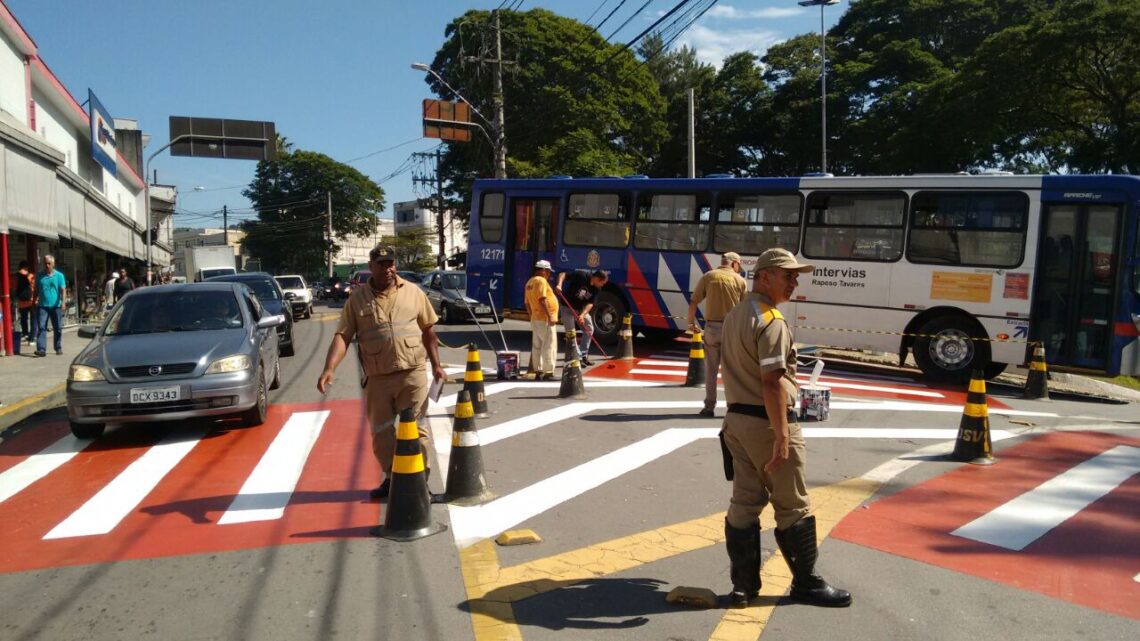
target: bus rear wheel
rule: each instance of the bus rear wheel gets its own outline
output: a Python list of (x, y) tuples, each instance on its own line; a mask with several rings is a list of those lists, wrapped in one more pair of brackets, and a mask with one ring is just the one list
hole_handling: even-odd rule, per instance
[(594, 337), (600, 344), (607, 345), (617, 344), (624, 317), (627, 313), (627, 309), (621, 298), (611, 292), (603, 291), (597, 295), (592, 312), (595, 326)]
[(915, 359), (919, 367), (927, 377), (938, 380), (964, 382), (970, 380), (972, 371), (979, 368), (988, 369), (990, 362), (990, 348), (988, 342), (971, 339), (984, 338), (984, 331), (972, 320), (963, 316), (940, 316), (926, 323), (919, 332), (922, 336), (915, 339), (914, 344)]

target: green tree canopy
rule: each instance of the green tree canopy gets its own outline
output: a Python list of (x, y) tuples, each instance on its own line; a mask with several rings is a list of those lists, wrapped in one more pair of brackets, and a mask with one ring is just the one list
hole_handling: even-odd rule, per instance
[[(345, 239), (350, 233), (365, 236), (375, 234), (379, 212), (384, 208), (384, 192), (378, 185), (355, 169), (318, 152), (293, 149), (284, 139), (279, 139), (277, 160), (259, 162), (254, 179), (243, 193), (253, 204), (258, 213), (257, 219), (242, 223), (242, 229), (247, 233), (243, 243), (251, 255), (260, 259), (264, 270), (315, 274), (323, 271), (329, 252), (340, 251), (335, 239)], [(331, 194), (333, 239), (331, 246), (326, 237), (328, 201)]]

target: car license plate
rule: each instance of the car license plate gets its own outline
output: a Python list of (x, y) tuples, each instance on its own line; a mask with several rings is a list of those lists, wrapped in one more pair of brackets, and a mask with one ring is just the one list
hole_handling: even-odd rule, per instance
[(154, 388), (134, 388), (130, 389), (130, 403), (134, 404), (139, 403), (153, 403), (180, 400), (180, 389), (177, 385), (172, 387)]
[(489, 314), (491, 310), (489, 306), (476, 306), (474, 311), (478, 314)]

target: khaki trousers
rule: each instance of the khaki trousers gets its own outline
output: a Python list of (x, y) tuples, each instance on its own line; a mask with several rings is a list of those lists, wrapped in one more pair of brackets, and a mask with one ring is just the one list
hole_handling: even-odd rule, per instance
[(531, 320), (532, 334), (532, 366), (535, 372), (541, 374), (553, 374), (555, 368), (557, 340), (557, 327), (543, 320)]
[(717, 402), (717, 380), (719, 373), (721, 357), (721, 332), (723, 323), (719, 321), (708, 321), (705, 326), (703, 336), (705, 355), (705, 363), (706, 375), (704, 409), (709, 410), (714, 410)]
[(396, 446), (396, 425), (401, 409), (413, 408), (417, 418), (420, 445), (424, 458), (425, 468), (430, 468), (429, 446), (430, 440), (428, 432), (420, 421), (426, 410), (429, 385), (427, 379), (426, 367), (421, 367), (385, 375), (369, 376), (364, 390), (368, 415), (371, 428), (373, 453), (383, 469), (386, 478), (390, 475)]
[(771, 458), (774, 436), (767, 419), (729, 412), (724, 419), (725, 441), (733, 459), (733, 490), (727, 515), (727, 522), (735, 528), (744, 529), (758, 522), (759, 514), (770, 501), (773, 506), (778, 529), (785, 530), (810, 512), (810, 502), (807, 493), (804, 470), (805, 462), (805, 445), (800, 426), (796, 423), (789, 424), (789, 458), (774, 475), (763, 472), (763, 467)]

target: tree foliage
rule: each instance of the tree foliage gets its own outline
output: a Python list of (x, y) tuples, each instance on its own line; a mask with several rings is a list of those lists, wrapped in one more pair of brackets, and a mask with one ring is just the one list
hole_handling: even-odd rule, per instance
[[(253, 204), (258, 213), (257, 219), (244, 222), (241, 227), (247, 234), (243, 242), (250, 254), (260, 259), (264, 270), (312, 274), (321, 272), (327, 263), (328, 253), (340, 251), (337, 239), (343, 240), (350, 234), (366, 236), (375, 233), (379, 212), (384, 208), (384, 192), (378, 185), (355, 169), (318, 152), (293, 149), (283, 138), (279, 138), (277, 160), (259, 162), (254, 179), (243, 193)], [(331, 246), (326, 237), (328, 201), (331, 194), (333, 239)]]
[(397, 269), (424, 272), (434, 269), (436, 265), (436, 257), (433, 253), (429, 241), (432, 235), (431, 230), (411, 230), (395, 236), (383, 236), (381, 242), (392, 246), (396, 253), (396, 259)]

